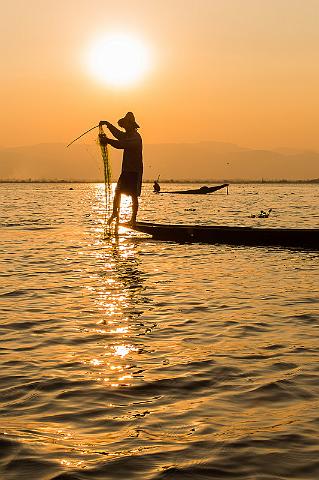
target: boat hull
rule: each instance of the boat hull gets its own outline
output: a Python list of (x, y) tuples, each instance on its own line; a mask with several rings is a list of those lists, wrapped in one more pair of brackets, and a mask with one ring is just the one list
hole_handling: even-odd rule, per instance
[(203, 195), (215, 192), (221, 189), (225, 188), (229, 186), (229, 184), (221, 184), (223, 185), (219, 185), (211, 187), (202, 187), (198, 189), (194, 189), (175, 191), (171, 191), (157, 192), (155, 193), (172, 194), (190, 194)]
[(182, 242), (191, 242), (216, 243), (235, 245), (264, 246), (272, 245), (277, 246), (319, 249), (319, 229), (270, 228), (240, 227), (213, 226), (191, 225), (182, 225), (160, 224), (148, 222), (137, 222), (133, 230), (151, 235), (154, 239), (159, 240)]

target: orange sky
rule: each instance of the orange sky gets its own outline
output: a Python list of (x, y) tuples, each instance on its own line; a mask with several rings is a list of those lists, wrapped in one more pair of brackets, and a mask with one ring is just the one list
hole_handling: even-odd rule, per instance
[[(146, 143), (185, 142), (208, 140), (231, 142), (246, 146), (268, 148), (287, 147), (319, 150), (318, 124), (319, 120), (319, 0), (188, 0), (122, 0), (118, 2), (103, 0), (16, 0), (1, 4), (1, 102), (2, 118), (0, 146), (14, 146), (48, 142), (68, 142), (101, 119), (115, 121), (128, 110), (134, 110)], [(153, 68), (137, 85), (124, 89), (115, 89), (100, 83), (83, 67), (85, 52), (92, 41), (99, 35), (112, 31), (132, 33), (148, 44), (153, 52)]]

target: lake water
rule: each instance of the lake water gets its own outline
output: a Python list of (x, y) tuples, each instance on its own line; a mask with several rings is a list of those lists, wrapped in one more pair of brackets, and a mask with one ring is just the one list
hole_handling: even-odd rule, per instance
[[(102, 479), (182, 480), (225, 479), (263, 480), (319, 478), (319, 341), (319, 252), (293, 249), (157, 242), (122, 229), (118, 238), (103, 239), (104, 205), (103, 186), (94, 184), (0, 184), (0, 261), (1, 371), (0, 478), (5, 480)], [(143, 187), (139, 219), (161, 222), (298, 227), (319, 227), (319, 185), (254, 185), (230, 185), (229, 195), (224, 191), (205, 196), (154, 195), (150, 184)], [(251, 214), (272, 208), (269, 218), (251, 218)], [(123, 220), (128, 218), (128, 199), (123, 204)], [(161, 188), (169, 189), (193, 187), (169, 184)]]

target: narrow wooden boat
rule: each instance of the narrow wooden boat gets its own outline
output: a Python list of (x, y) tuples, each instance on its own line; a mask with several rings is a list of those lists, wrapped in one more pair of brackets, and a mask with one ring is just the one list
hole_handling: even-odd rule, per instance
[(208, 187), (209, 186), (203, 186), (198, 189), (181, 190), (175, 191), (162, 191), (156, 193), (175, 194), (193, 194), (202, 195), (215, 192), (221, 189), (229, 186), (230, 185), (226, 183), (220, 185)]
[(155, 239), (160, 240), (183, 242), (192, 242), (217, 243), (235, 245), (260, 246), (266, 246), (270, 245), (288, 247), (309, 248), (319, 250), (319, 228), (266, 228), (250, 227), (214, 226), (194, 225), (162, 224), (147, 222), (137, 222), (134, 227), (124, 224), (121, 225), (150, 235)]

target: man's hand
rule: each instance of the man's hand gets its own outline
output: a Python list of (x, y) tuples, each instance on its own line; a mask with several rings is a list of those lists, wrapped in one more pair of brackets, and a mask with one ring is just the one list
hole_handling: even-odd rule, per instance
[(107, 125), (105, 126), (109, 127), (108, 126), (110, 123), (108, 121), (102, 120), (99, 122), (99, 126)]

